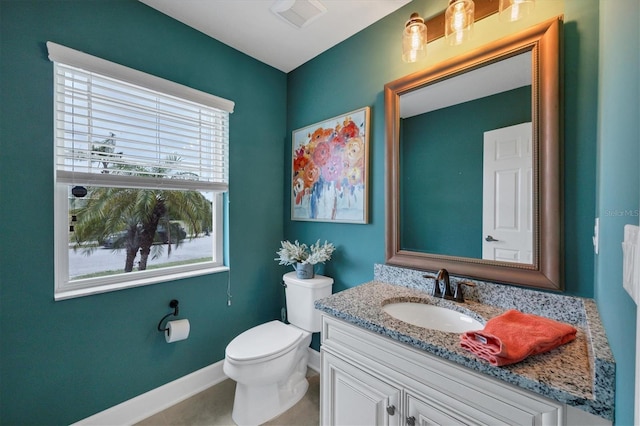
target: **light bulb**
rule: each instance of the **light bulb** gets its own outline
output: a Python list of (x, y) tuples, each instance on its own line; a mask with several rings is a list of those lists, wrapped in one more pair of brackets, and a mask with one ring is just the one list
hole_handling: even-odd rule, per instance
[(475, 6), (472, 0), (451, 0), (445, 14), (445, 37), (449, 42), (450, 45), (457, 45), (471, 38), (473, 29), (474, 19), (474, 12)]
[(427, 33), (427, 28), (423, 20), (417, 13), (413, 13), (410, 18), (406, 23), (403, 32), (402, 41), (403, 53), (402, 55), (403, 61), (411, 63), (416, 61), (426, 55)]
[(499, 5), (499, 20), (513, 22), (522, 19), (532, 13), (535, 6), (535, 0), (500, 0)]

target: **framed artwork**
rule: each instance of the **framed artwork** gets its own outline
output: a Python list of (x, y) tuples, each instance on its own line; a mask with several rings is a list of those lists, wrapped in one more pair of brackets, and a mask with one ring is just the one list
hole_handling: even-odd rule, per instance
[(368, 220), (368, 164), (369, 142), (369, 123), (370, 107), (366, 107), (296, 130), (292, 132), (292, 182), (291, 215), (292, 220), (366, 224)]

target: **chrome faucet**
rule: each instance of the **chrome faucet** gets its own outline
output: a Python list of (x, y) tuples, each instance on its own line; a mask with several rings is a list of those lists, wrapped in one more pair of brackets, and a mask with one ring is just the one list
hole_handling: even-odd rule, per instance
[[(462, 287), (463, 285), (474, 286), (476, 285), (472, 282), (456, 280), (455, 285), (455, 290), (452, 292), (449, 274), (447, 270), (443, 268), (438, 271), (437, 275), (424, 275), (425, 278), (430, 278), (434, 279), (433, 297), (437, 297), (458, 302), (464, 302)], [(444, 292), (441, 287), (441, 283), (444, 283)]]
[[(436, 297), (441, 297), (449, 300), (453, 300), (453, 294), (451, 290), (449, 272), (445, 269), (440, 269), (435, 279), (434, 286), (434, 290), (433, 295)], [(442, 281), (444, 284), (444, 292), (441, 291), (441, 287), (440, 285)]]

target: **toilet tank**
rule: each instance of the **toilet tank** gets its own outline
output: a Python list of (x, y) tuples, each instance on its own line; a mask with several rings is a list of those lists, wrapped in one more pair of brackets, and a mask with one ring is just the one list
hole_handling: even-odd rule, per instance
[(321, 313), (314, 308), (314, 301), (332, 295), (332, 289), (333, 279), (325, 276), (317, 275), (311, 279), (300, 279), (296, 277), (296, 272), (289, 272), (282, 277), (285, 284), (286, 304), (288, 320), (290, 323), (302, 329), (312, 332), (321, 332)]

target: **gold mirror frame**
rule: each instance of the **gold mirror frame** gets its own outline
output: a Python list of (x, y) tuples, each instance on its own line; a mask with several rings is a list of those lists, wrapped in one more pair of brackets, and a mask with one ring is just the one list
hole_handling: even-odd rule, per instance
[[(551, 290), (563, 290), (562, 191), (560, 103), (560, 36), (562, 17), (557, 17), (458, 57), (442, 62), (422, 71), (411, 74), (386, 84), (384, 90), (386, 138), (385, 158), (386, 168), (386, 264), (421, 270), (434, 271), (445, 268), (452, 274), (484, 280)], [(528, 51), (532, 51), (532, 104), (534, 160), (534, 263), (529, 265), (417, 252), (402, 249), (400, 243), (400, 209), (399, 116), (400, 96), (416, 89)]]

